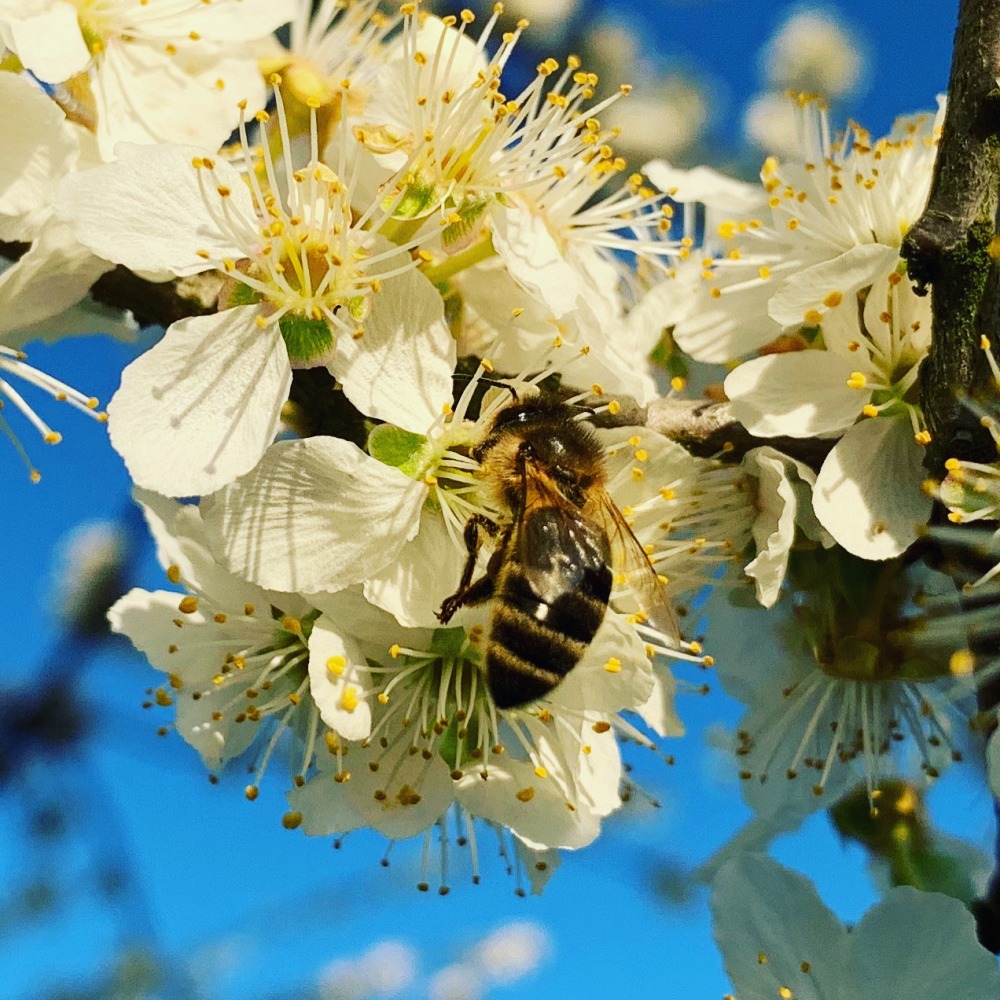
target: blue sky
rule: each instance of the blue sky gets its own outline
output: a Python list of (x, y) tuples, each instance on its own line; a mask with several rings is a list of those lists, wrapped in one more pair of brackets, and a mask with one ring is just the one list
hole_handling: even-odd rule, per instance
[[(38, 988), (95, 976), (127, 937), (151, 926), (158, 950), (179, 968), (196, 957), (225, 971), (212, 998), (278, 997), (290, 986), (310, 984), (321, 963), (361, 952), (383, 937), (408, 941), (420, 951), (424, 974), (449, 962), (464, 947), (507, 919), (539, 921), (553, 938), (552, 952), (539, 974), (493, 996), (587, 997), (611, 991), (676, 1000), (719, 997), (728, 988), (712, 941), (703, 894), (681, 909), (658, 903), (649, 881), (656, 862), (696, 864), (735, 831), (747, 816), (730, 781), (721, 780), (719, 758), (703, 738), (709, 725), (736, 722), (740, 709), (716, 688), (708, 697), (686, 696), (679, 706), (691, 736), (665, 749), (677, 758), (671, 767), (649, 752), (633, 752), (637, 778), (663, 805), (656, 811), (639, 803), (611, 821), (595, 847), (567, 856), (541, 898), (517, 899), (499, 863), (483, 862), (484, 883), (476, 888), (457, 875), (447, 898), (415, 892), (420, 848), (401, 844), (388, 871), (377, 864), (384, 848), (375, 837), (351, 836), (341, 850), (281, 828), (283, 777), (276, 772), (253, 805), (244, 801), (239, 773), (210, 786), (194, 753), (174, 736), (161, 740), (139, 702), (158, 678), (121, 643), (84, 665), (67, 661), (62, 668), (81, 676), (82, 712), (93, 734), (74, 756), (33, 760), (18, 781), (0, 786), (0, 999), (36, 997)], [(70, 412), (57, 414), (65, 439), (56, 452), (23, 435), (45, 478), (33, 487), (10, 449), (0, 441), (5, 537), (0, 552), (0, 577), (8, 582), (0, 612), (6, 642), (0, 656), (0, 683), (40, 683), (38, 666), (52, 646), (55, 623), (48, 596), (55, 548), (64, 533), (83, 520), (120, 517), (128, 502), (128, 478), (100, 427)], [(757, 51), (795, 5), (751, 0), (650, 0), (642, 5), (593, 4), (618, 17), (633, 17), (662, 66), (681, 64), (714, 81), (714, 135), (731, 151), (737, 149), (742, 105), (761, 83)], [(825, 8), (843, 16), (869, 56), (866, 83), (845, 106), (849, 115), (879, 133), (900, 113), (930, 107), (946, 83), (956, 5), (935, 0), (845, 2)], [(820, 815), (802, 833), (778, 845), (778, 857), (808, 873), (842, 917), (854, 920), (876, 896), (859, 851), (841, 846)], [(137, 348), (99, 338), (31, 350), (33, 362), (106, 401)], [(68, 903), (56, 916), (3, 931), (4, 896), (32, 871), (51, 873), (68, 891)], [(974, 774), (958, 774), (934, 797), (942, 824), (986, 844), (991, 806)], [(127, 913), (93, 891), (95, 858), (125, 858), (138, 883)], [(70, 812), (66, 835), (47, 844), (25, 837), (26, 802), (60, 801)], [(136, 582), (158, 587), (160, 575), (147, 551)], [(410, 995), (426, 995), (422, 979)]]

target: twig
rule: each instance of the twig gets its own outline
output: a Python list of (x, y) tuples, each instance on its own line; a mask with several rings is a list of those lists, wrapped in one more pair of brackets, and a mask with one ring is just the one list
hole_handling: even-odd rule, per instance
[(960, 398), (962, 394), (985, 384), (988, 374), (980, 344), (982, 334), (992, 339), (1000, 332), (1000, 271), (990, 252), (1000, 196), (1000, 96), (997, 79), (1000, 74), (1000, 4), (995, 0), (960, 0), (949, 87), (949, 101), (927, 206), (904, 240), (902, 254), (908, 259), (910, 275), (921, 288), (932, 287), (933, 337), (931, 352), (921, 368), (921, 400), (933, 441), (926, 454), (929, 471), (940, 475), (945, 460), (952, 456), (988, 461), (994, 452), (988, 437)]

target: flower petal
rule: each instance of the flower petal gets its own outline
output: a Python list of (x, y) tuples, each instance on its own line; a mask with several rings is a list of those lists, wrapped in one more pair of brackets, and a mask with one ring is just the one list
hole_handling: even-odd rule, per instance
[(549, 777), (539, 778), (530, 762), (504, 758), (502, 765), (494, 761), (489, 768), (485, 781), (479, 768), (469, 770), (455, 785), (458, 800), (472, 814), (508, 828), (530, 847), (535, 849), (583, 847), (592, 842), (600, 832), (600, 817), (589, 810), (576, 807), (568, 801), (563, 788)]
[(898, 556), (915, 541), (930, 515), (933, 500), (921, 487), (925, 474), (922, 447), (916, 443), (908, 420), (903, 416), (869, 418), (851, 428), (823, 463), (813, 493), (814, 511), (821, 524), (841, 546), (861, 558), (879, 560)]
[[(142, 510), (156, 545), (158, 561), (173, 581), (198, 594), (210, 596), (213, 601), (226, 606), (228, 610), (245, 610), (248, 604), (266, 616), (275, 596), (225, 570), (219, 563), (211, 550), (200, 510), (196, 505), (182, 503), (151, 491), (136, 489), (133, 496)], [(294, 613), (286, 600), (279, 603), (285, 612)]]
[[(98, 113), (97, 136), (102, 159), (112, 160), (117, 143), (186, 143), (214, 151), (221, 146), (239, 123), (239, 100), (246, 100), (249, 115), (265, 103), (265, 88), (252, 60), (212, 60), (206, 80), (187, 70), (160, 46), (111, 38), (93, 75), (91, 84)], [(197, 106), (197, 114), (190, 113)]]
[(513, 204), (505, 208), (497, 206), (493, 219), (493, 241), (495, 249), (513, 278), (522, 286), (538, 296), (558, 319), (575, 309), (589, 287), (582, 274), (567, 261), (549, 230), (543, 218), (524, 206)]
[(769, 608), (778, 600), (797, 526), (804, 511), (809, 526), (815, 521), (811, 503), (811, 493), (817, 476), (808, 467), (770, 447), (765, 446), (748, 451), (741, 465), (757, 479), (757, 504), (759, 512), (752, 529), (757, 551), (756, 557), (745, 567), (744, 572), (755, 580), (757, 599), (762, 606)]
[(908, 886), (893, 889), (861, 919), (851, 932), (849, 947), (858, 969), (858, 980), (865, 984), (866, 994), (884, 1000), (973, 1000), (1000, 995), (1000, 975), (995, 958), (978, 943), (974, 917), (959, 900), (937, 893), (920, 891)]
[[(858, 1000), (848, 956), (848, 934), (838, 919), (821, 901), (810, 880), (762, 855), (745, 854), (728, 863), (713, 881), (711, 903), (714, 936), (722, 952), (726, 972), (740, 1000), (769, 1000), (781, 996)], [(882, 998), (882, 993), (874, 992), (870, 995)]]
[(5, 9), (0, 12), (0, 19), (4, 24), (4, 35), (8, 45), (17, 55), (23, 66), (45, 83), (59, 83), (84, 70), (92, 58), (80, 29), (78, 11), (74, 4), (57, 0), (46, 4), (40, 9), (13, 16)]
[(342, 335), (338, 337), (330, 369), (342, 384), (346, 396), (362, 413), (418, 433), (425, 433), (452, 398), (452, 377), (457, 359), (455, 342), (445, 321), (443, 301), (433, 286), (422, 274), (412, 270), (387, 280), (373, 298), (371, 312), (364, 324), (364, 335), (358, 339)]
[(124, 369), (121, 386), (108, 406), (111, 442), (124, 459), (135, 484), (171, 496), (200, 496), (218, 489), (253, 467), (276, 435), (291, 382), (291, 371), (284, 345), (275, 327), (261, 329), (255, 322), (257, 307), (242, 306), (214, 314), (182, 320), (172, 325), (159, 343)]
[(407, 627), (439, 627), (436, 614), (442, 603), (457, 587), (466, 559), (465, 554), (453, 543), (441, 515), (425, 510), (416, 536), (404, 545), (397, 558), (384, 569), (372, 575), (364, 584), (364, 595), (372, 604), (392, 613), (400, 624)]
[(838, 301), (848, 298), (863, 288), (871, 285), (894, 268), (899, 260), (899, 248), (875, 243), (856, 246), (834, 258), (808, 267), (791, 275), (770, 300), (769, 311), (772, 318), (783, 326), (798, 326), (807, 321), (807, 313), (818, 312), (822, 315), (829, 307), (824, 303), (830, 295), (839, 296)]
[(309, 666), (310, 690), (322, 718), (327, 725), (345, 739), (358, 741), (366, 739), (371, 731), (371, 707), (366, 700), (373, 687), (365, 658), (358, 643), (339, 629), (333, 620), (322, 615), (314, 624), (309, 641)]
[(4, 110), (4, 155), (0, 159), (0, 240), (30, 240), (44, 232), (43, 222), (49, 218), (56, 185), (60, 178), (74, 168), (79, 155), (79, 145), (60, 108), (27, 78), (3, 71), (0, 75), (0, 105)]
[(806, 350), (766, 356), (745, 362), (732, 371), (725, 381), (725, 391), (730, 400), (733, 414), (752, 435), (765, 437), (785, 435), (798, 438), (812, 437), (845, 430), (853, 424), (871, 394), (851, 388), (846, 384), (857, 364), (826, 351)]
[(75, 305), (86, 296), (92, 284), (113, 265), (95, 256), (74, 239), (68, 226), (55, 219), (50, 219), (38, 238), (23, 257), (0, 274), (0, 338), (6, 347), (19, 348), (34, 336), (45, 336), (44, 322), (58, 316)]
[[(256, 217), (249, 191), (237, 171), (225, 162), (215, 159), (213, 172), (193, 167), (193, 160), (210, 155), (202, 148), (173, 145), (138, 146), (124, 142), (116, 148), (118, 161), (68, 175), (60, 186), (56, 207), (57, 214), (71, 224), (78, 240), (99, 256), (138, 271), (156, 272), (167, 271), (180, 276), (197, 273), (212, 267), (198, 252), (202, 251), (217, 259), (246, 257), (247, 250), (236, 243), (231, 227), (223, 228), (217, 220), (234, 215), (239, 222), (256, 230)], [(224, 199), (215, 188), (223, 184), (231, 193)]]
[(279, 442), (270, 448), (252, 472), (202, 502), (206, 525), (214, 546), (231, 570), (265, 587), (288, 592), (334, 591), (361, 582), (393, 561), (406, 541), (416, 535), (427, 487), (372, 459), (350, 442), (330, 437), (315, 437), (304, 440)]

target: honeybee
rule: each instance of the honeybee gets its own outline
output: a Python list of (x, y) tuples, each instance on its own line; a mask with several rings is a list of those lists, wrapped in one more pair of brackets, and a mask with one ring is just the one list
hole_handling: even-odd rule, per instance
[[(644, 618), (675, 641), (679, 639), (676, 621), (664, 588), (648, 557), (606, 489), (607, 472), (603, 448), (592, 428), (577, 419), (578, 409), (556, 398), (540, 396), (512, 401), (498, 412), (483, 439), (472, 448), (471, 455), (480, 463), (498, 508), (509, 514), (500, 522), (475, 514), (466, 525), (464, 535), (468, 557), (458, 589), (444, 601), (437, 617), (446, 624), (460, 607), (494, 599), (485, 652), (486, 682), (496, 705), (502, 709), (518, 707), (550, 693), (579, 661), (604, 620), (616, 572), (624, 572), (638, 598)], [(484, 575), (474, 582), (473, 578), (483, 533), (498, 539)]]

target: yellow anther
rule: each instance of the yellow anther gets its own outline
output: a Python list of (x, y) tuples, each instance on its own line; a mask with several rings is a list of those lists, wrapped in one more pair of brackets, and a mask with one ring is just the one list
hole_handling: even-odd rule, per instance
[(865, 388), (867, 384), (867, 377), (862, 373), (855, 370), (846, 381), (847, 386), (850, 388), (859, 390)]
[(831, 291), (823, 300), (825, 306), (829, 308), (836, 308), (842, 301), (843, 297), (841, 292), (837, 291)]
[(178, 605), (178, 610), (184, 614), (194, 614), (198, 609), (199, 603), (197, 597), (189, 595), (181, 599)]
[(765, 266), (761, 266), (758, 271), (759, 277), (763, 280), (768, 280), (771, 276), (771, 271), (769, 267)]
[(352, 686), (346, 686), (343, 691), (341, 696), (340, 703), (342, 708), (349, 713), (354, 712), (360, 703), (360, 699), (358, 697), (358, 693), (356, 688)]
[(342, 676), (347, 665), (347, 661), (345, 657), (341, 656), (331, 656), (326, 663), (326, 667), (329, 672), (336, 676)]
[(673, 376), (670, 381), (671, 388), (675, 391), (682, 391), (686, 385), (686, 380), (680, 376)]
[(973, 673), (975, 666), (975, 657), (971, 650), (967, 649), (963, 649), (952, 652), (949, 662), (949, 671), (954, 676), (967, 676)]
[(390, 646), (388, 651), (391, 658), (396, 659), (401, 654), (401, 648), (398, 644), (394, 644)]
[(916, 443), (923, 446), (930, 445), (932, 438), (930, 432), (925, 429), (918, 432), (914, 435)]
[(537, 766), (533, 769), (536, 776), (542, 779), (546, 778), (548, 775), (547, 769), (541, 766)]
[(616, 657), (610, 657), (604, 665), (605, 672), (606, 671), (613, 674), (619, 673), (622, 668), (622, 662)]
[(864, 416), (871, 418), (877, 417), (880, 411), (879, 411), (878, 407), (870, 403), (867, 403), (862, 408), (862, 412)]

